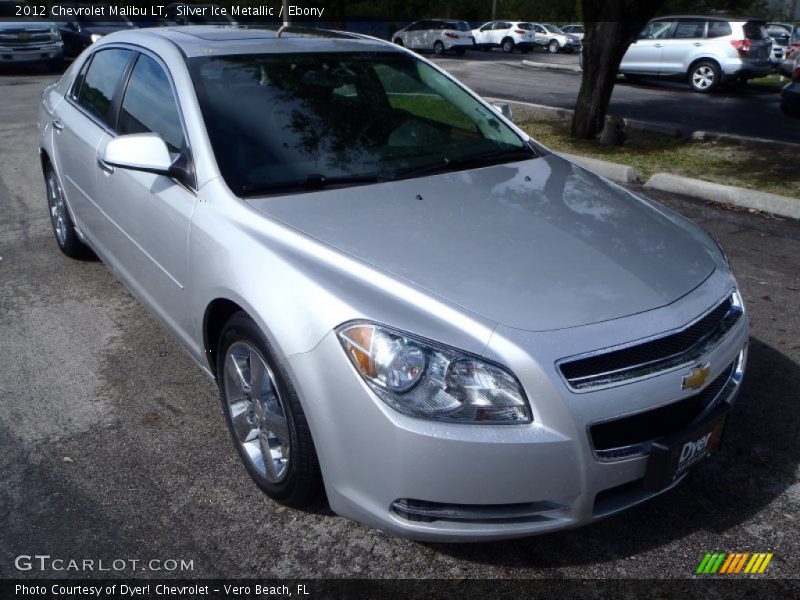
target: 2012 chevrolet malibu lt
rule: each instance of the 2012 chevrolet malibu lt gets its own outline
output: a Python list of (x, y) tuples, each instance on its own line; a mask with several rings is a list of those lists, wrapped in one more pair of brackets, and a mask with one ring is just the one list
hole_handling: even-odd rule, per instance
[(278, 502), (300, 507), (326, 497), (334, 512), (389, 532), (418, 539), (463, 541), (523, 536), (584, 524), (643, 501), (678, 484), (693, 466), (716, 450), (744, 372), (749, 321), (724, 252), (710, 235), (690, 221), (567, 161), (541, 146), (448, 74), (403, 48), (351, 34), (185, 27), (113, 33), (90, 47), (44, 95), (40, 113), (41, 161), (56, 241), (67, 257), (96, 253), (177, 339), (201, 368), (218, 382), (226, 421), (241, 460), (257, 485)]

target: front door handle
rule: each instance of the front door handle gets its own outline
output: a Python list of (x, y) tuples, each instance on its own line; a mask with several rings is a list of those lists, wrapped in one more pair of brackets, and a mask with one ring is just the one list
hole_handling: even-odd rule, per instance
[(662, 46), (662, 44), (658, 43), (653, 45), (655, 46), (653, 47), (657, 48), (661, 48)]
[(701, 42), (695, 42), (693, 45), (697, 47), (699, 47), (703, 45)]
[(104, 160), (100, 156), (97, 159), (97, 164), (100, 169), (110, 174), (115, 172), (115, 167), (109, 164)]
[(63, 124), (59, 119), (55, 119), (52, 123), (53, 128), (57, 131), (59, 132), (63, 130), (64, 129), (64, 125)]

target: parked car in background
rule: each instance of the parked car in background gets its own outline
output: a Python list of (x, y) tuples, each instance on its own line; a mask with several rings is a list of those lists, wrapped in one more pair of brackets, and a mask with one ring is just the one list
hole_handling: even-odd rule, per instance
[[(75, 57), (92, 44), (110, 33), (122, 30), (134, 29), (135, 25), (131, 20), (123, 16), (112, 16), (108, 14), (108, 7), (105, 6), (104, 15), (83, 14), (76, 16), (70, 20), (59, 21), (58, 25), (60, 33), (64, 43), (64, 52), (67, 57)], [(88, 8), (92, 6), (88, 4), (61, 4), (65, 6)]]
[(444, 19), (430, 19), (414, 22), (393, 34), (391, 39), (395, 44), (419, 51), (431, 51), (438, 55), (451, 51), (457, 54), (462, 55), (475, 44), (471, 28), (467, 22)]
[(673, 16), (652, 20), (642, 30), (637, 40), (632, 43), (621, 61), (620, 72), (633, 79), (642, 76), (661, 76), (686, 79), (696, 92), (710, 92), (726, 81), (744, 82), (751, 78), (767, 75), (771, 72), (770, 52), (772, 43), (768, 35), (763, 21), (749, 20), (730, 20), (722, 17), (688, 16)]
[(574, 36), (582, 42), (584, 38), (585, 33), (583, 25), (579, 24), (570, 24), (561, 27), (560, 29), (566, 34)]
[(534, 33), (534, 37), (537, 44), (547, 48), (550, 53), (555, 54), (562, 51), (569, 52), (573, 52), (581, 47), (581, 41), (578, 37), (566, 33), (556, 26), (548, 23), (532, 23)]
[(792, 75), (792, 80), (781, 90), (781, 108), (788, 114), (795, 116), (800, 116), (800, 53), (798, 53), (794, 60)]
[(784, 23), (767, 23), (766, 26), (767, 33), (773, 42), (772, 50), (770, 58), (773, 65), (779, 65), (783, 60), (788, 49), (792, 34), (793, 25)]
[[(41, 98), (38, 147), (56, 245), (68, 256), (81, 256), (90, 246), (187, 351), (200, 370), (216, 380), (231, 442), (253, 482), (276, 502), (300, 507), (327, 499), (332, 511), (389, 533), (425, 540), (472, 542), (532, 535), (591, 523), (668, 491), (717, 449), (745, 375), (749, 319), (725, 252), (697, 223), (549, 152), (473, 92), (415, 53), (374, 38), (320, 31), (276, 38), (276, 30), (143, 28), (110, 35), (88, 50)], [(258, 526), (266, 504), (252, 500), (249, 512)]]
[(794, 26), (791, 33), (787, 48), (784, 54), (784, 59), (779, 67), (780, 73), (791, 78), (793, 68), (794, 60), (800, 53), (800, 27)]
[(476, 48), (487, 50), (500, 47), (505, 53), (510, 53), (517, 49), (525, 54), (538, 45), (534, 38), (533, 25), (527, 22), (503, 21), (491, 21), (472, 31)]
[[(13, 64), (18, 65), (26, 65), (41, 64), (54, 71), (58, 71), (63, 67), (64, 59), (64, 46), (56, 24), (45, 20), (16, 20), (0, 21), (0, 66)], [(16, 17), (16, 9), (17, 3), (3, 0), (0, 3), (0, 19)]]

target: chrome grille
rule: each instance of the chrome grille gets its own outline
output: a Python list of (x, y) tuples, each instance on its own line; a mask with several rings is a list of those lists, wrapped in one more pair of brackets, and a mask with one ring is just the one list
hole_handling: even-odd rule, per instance
[(36, 46), (52, 42), (53, 38), (49, 29), (38, 29), (36, 30), (4, 30), (0, 35), (0, 45), (5, 46), (19, 47), (30, 46)]
[(634, 342), (621, 347), (611, 348), (586, 355), (564, 359), (558, 363), (559, 370), (571, 388), (581, 391), (618, 384), (655, 374), (697, 360), (718, 343), (734, 326), (742, 316), (743, 311), (739, 295), (735, 292), (703, 316), (681, 329), (653, 339)]

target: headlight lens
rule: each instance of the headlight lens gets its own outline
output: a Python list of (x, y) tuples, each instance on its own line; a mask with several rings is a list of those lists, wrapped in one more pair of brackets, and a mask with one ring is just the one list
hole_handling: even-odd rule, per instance
[(90, 35), (90, 40), (91, 38), (92, 43), (99, 41), (103, 36), (100, 34), (98, 34), (94, 33)]
[(474, 356), (389, 328), (369, 323), (344, 324), (337, 331), (338, 338), (356, 369), (372, 389), (385, 403), (404, 414), (439, 420), (472, 423), (528, 423), (532, 421), (530, 408), (521, 388), (513, 375), (503, 368)]

